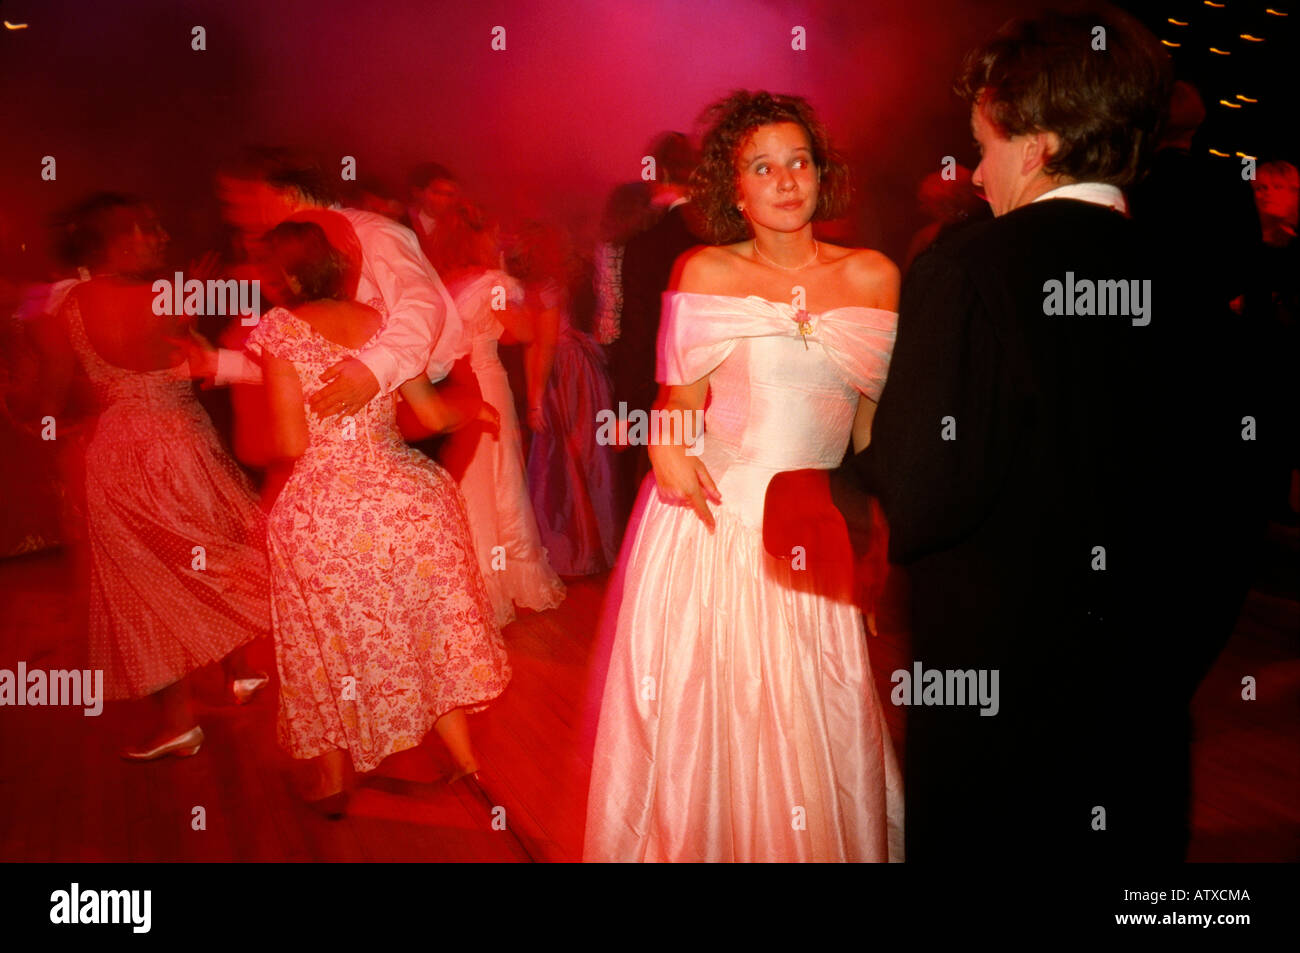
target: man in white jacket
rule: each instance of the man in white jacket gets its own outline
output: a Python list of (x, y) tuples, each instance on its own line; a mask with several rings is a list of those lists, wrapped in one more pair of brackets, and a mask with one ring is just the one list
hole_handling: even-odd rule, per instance
[[(413, 231), (380, 214), (333, 205), (319, 172), (308, 164), (275, 157), (224, 172), (218, 179), (227, 220), (254, 239), (292, 215), (314, 209), (330, 209), (344, 218), (351, 227), (360, 249), (361, 265), (355, 299), (387, 313), (388, 324), (372, 346), (328, 369), (322, 377), (328, 384), (310, 398), (313, 411), (321, 417), (355, 414), (378, 393), (389, 394), (405, 381), (424, 371), (433, 382), (446, 376), (455, 360), (467, 352), (464, 330), (451, 297), (426, 258)], [(261, 382), (260, 367), (243, 352), (218, 350), (212, 376), (217, 384)]]

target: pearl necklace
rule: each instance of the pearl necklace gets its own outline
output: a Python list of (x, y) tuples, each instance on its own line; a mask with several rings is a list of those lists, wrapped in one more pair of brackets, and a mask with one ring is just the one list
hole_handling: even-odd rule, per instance
[(766, 256), (758, 249), (756, 240), (751, 240), (754, 253), (766, 262), (779, 269), (789, 271), (796, 271), (801, 270), (811, 265), (818, 259), (819, 253), (819, 246), (815, 239), (813, 242), (814, 247), (812, 257), (802, 265), (794, 267), (780, 265)]

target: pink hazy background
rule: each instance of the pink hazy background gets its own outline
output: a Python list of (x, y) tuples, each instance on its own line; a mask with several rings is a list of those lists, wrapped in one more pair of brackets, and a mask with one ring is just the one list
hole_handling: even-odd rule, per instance
[[(307, 147), (330, 169), (353, 155), (359, 177), (377, 176), (404, 200), (406, 173), (417, 161), (439, 161), (456, 171), (467, 191), (507, 221), (540, 216), (591, 234), (612, 186), (638, 178), (648, 143), (662, 129), (697, 133), (696, 119), (704, 106), (735, 88), (762, 88), (809, 97), (853, 168), (856, 202), (850, 223), (856, 241), (900, 258), (920, 220), (914, 198), (916, 184), (948, 154), (973, 164), (965, 111), (949, 88), (963, 52), (1028, 3), (941, 0), (754, 0), (463, 4), (397, 0), (366, 5), (328, 0), (141, 0), (123, 5), (5, 0), (2, 15), (29, 28), (0, 33), (0, 115), (7, 143), (0, 158), (0, 250), (7, 273), (36, 277), (44, 270), (45, 220), (49, 212), (99, 188), (133, 191), (157, 202), (176, 243), (176, 261), (212, 246), (220, 223), (211, 179), (217, 164), (249, 144)], [(57, 158), (57, 181), (41, 181), (40, 168), (45, 155)], [(506, 28), (506, 51), (490, 49), (494, 26)], [(206, 51), (191, 49), (192, 27), (206, 29)], [(793, 28), (805, 27), (807, 51), (792, 50)]]

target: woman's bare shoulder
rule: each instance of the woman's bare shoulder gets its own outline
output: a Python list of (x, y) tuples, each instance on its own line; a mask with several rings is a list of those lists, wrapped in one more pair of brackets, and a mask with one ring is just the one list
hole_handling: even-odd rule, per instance
[(862, 296), (875, 302), (870, 306), (896, 310), (901, 277), (898, 267), (892, 260), (879, 251), (863, 248), (841, 248), (834, 246), (844, 253), (840, 258), (844, 279), (860, 292)]
[(358, 321), (373, 322), (382, 322), (382, 316), (378, 310), (371, 306), (355, 300), (348, 299), (338, 303), (345, 306), (348, 312)]
[(88, 308), (94, 308), (104, 303), (116, 287), (110, 279), (99, 277), (94, 277), (84, 281), (80, 282), (71, 288), (64, 299), (64, 306), (71, 304), (77, 306), (84, 311)]
[(676, 261), (670, 288), (676, 291), (699, 293), (718, 293), (720, 288), (725, 288), (742, 260), (737, 250), (746, 243), (737, 243), (733, 245), (699, 245), (684, 252)]
[(822, 242), (820, 246), (822, 251), (822, 257), (829, 262), (841, 264), (847, 269), (857, 274), (866, 275), (875, 275), (886, 278), (898, 272), (897, 267), (892, 260), (882, 253), (874, 249), (840, 246)]

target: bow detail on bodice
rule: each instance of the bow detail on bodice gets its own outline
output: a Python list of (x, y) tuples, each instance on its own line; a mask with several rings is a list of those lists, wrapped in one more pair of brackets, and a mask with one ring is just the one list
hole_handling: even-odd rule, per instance
[(882, 309), (854, 306), (840, 307), (813, 314), (789, 304), (752, 296), (746, 297), (678, 292), (665, 293), (659, 343), (659, 380), (670, 385), (692, 383), (710, 373), (729, 355), (739, 339), (783, 336), (808, 348), (819, 344), (851, 387), (873, 400), (879, 400), (896, 337), (897, 313)]

